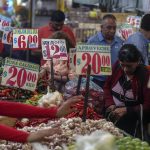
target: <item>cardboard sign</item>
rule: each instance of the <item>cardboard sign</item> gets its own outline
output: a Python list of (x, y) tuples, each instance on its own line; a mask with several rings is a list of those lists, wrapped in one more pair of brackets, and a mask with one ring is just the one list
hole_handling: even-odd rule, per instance
[(140, 28), (141, 18), (140, 16), (128, 16), (127, 19), (127, 23), (131, 25), (136, 28)]
[(11, 26), (7, 27), (6, 27), (3, 32), (2, 41), (2, 43), (12, 45), (13, 35), (12, 30), (13, 32), (13, 27), (9, 27)]
[(5, 27), (11, 26), (11, 19), (2, 15), (0, 15), (0, 30), (3, 31), (5, 30)]
[(46, 60), (50, 60), (52, 57), (58, 59), (63, 60), (67, 60), (68, 58), (67, 54), (66, 41), (63, 39), (42, 39), (42, 49), (43, 59)]
[(13, 29), (13, 48), (16, 49), (20, 49), (18, 50), (24, 49), (22, 50), (29, 49), (33, 49), (38, 48), (38, 29)]
[(133, 34), (134, 32), (132, 25), (126, 23), (122, 25), (121, 25), (118, 30), (118, 36), (124, 40), (126, 40), (129, 36)]
[(1, 85), (9, 86), (14, 87), (15, 87), (32, 91), (34, 91), (36, 87), (38, 78), (39, 69), (39, 65), (31, 63), (25, 62), (26, 61), (21, 61), (9, 58), (6, 58), (5, 61), (4, 68), (3, 72)]
[(91, 74), (94, 75), (111, 75), (112, 71), (111, 65), (111, 61), (110, 46), (98, 45), (91, 45), (79, 44), (81, 45), (77, 45), (76, 62), (76, 73), (80, 75), (82, 75), (86, 74), (88, 65), (91, 65)]
[(69, 59), (70, 69), (75, 70), (76, 64), (76, 48), (70, 48), (69, 53)]

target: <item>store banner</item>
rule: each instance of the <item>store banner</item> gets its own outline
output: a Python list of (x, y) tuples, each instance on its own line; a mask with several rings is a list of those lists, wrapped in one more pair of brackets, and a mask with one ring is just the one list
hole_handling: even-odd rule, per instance
[(42, 39), (42, 51), (43, 59), (46, 60), (51, 60), (51, 58), (53, 58), (61, 60), (67, 60), (68, 58), (66, 45), (66, 41), (63, 39)]
[(13, 29), (13, 49), (20, 50), (36, 49), (38, 48), (38, 29)]
[(5, 61), (3, 73), (2, 78), (1, 85), (13, 87), (15, 87), (27, 90), (34, 91), (36, 88), (37, 83), (38, 79), (39, 69), (39, 65), (18, 60), (9, 58), (6, 58)]
[(87, 71), (88, 65), (91, 65), (91, 74), (94, 75), (111, 75), (112, 72), (111, 61), (110, 46), (100, 45), (95, 45), (79, 44), (78, 46), (77, 44), (76, 61), (76, 73), (80, 75), (85, 75)]
[(75, 70), (76, 64), (76, 48), (70, 48), (69, 53), (69, 63), (70, 69)]
[(9, 26), (5, 28), (3, 32), (2, 41), (2, 43), (10, 45), (12, 45), (13, 35), (12, 31), (13, 33), (13, 27)]

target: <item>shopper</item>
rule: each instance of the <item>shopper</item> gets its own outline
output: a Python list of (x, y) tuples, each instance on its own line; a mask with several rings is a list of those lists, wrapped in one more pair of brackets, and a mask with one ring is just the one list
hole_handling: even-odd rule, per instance
[[(150, 22), (150, 14), (146, 14), (142, 17), (141, 22), (140, 29), (139, 31), (134, 33), (133, 35), (129, 36), (129, 37), (125, 42), (125, 44), (133, 44), (140, 50), (142, 55), (143, 55), (143, 58), (145, 62), (145, 66), (146, 65), (150, 64), (150, 44), (149, 46), (150, 40), (150, 24), (149, 26)], [(148, 57), (149, 55), (149, 59)]]
[[(3, 101), (0, 102), (0, 115), (5, 116), (21, 118), (23, 117), (34, 118), (32, 117), (43, 118), (41, 117), (45, 118), (49, 117), (50, 118), (55, 118), (62, 117), (75, 110), (72, 107), (73, 104), (79, 101), (84, 98), (81, 96), (75, 96), (65, 101), (59, 108), (53, 107), (55, 108), (42, 108), (24, 104), (19, 103), (15, 102), (11, 102)], [(59, 127), (48, 129), (30, 133), (19, 130), (2, 125), (0, 125), (0, 138), (1, 140), (5, 140), (17, 142), (32, 142), (36, 141), (43, 140), (45, 136), (50, 136), (56, 133), (60, 134), (61, 133), (61, 129)]]
[[(113, 14), (108, 14), (103, 17), (101, 27), (101, 31), (99, 32), (95, 35), (90, 38), (87, 43), (89, 44), (102, 45), (109, 45), (111, 48), (111, 63), (114, 64), (117, 59), (118, 52), (121, 47), (123, 43), (123, 42), (120, 38), (115, 35), (116, 31), (116, 20), (115, 16), (111, 15)], [(106, 79), (106, 76), (94, 76), (94, 80), (93, 80), (94, 82), (102, 87), (103, 87), (104, 83)]]
[(143, 108), (144, 116), (144, 120), (148, 119), (147, 115), (149, 115), (150, 111), (150, 90), (147, 86), (150, 74), (145, 65), (143, 65), (142, 56), (139, 50), (132, 44), (126, 44), (121, 47), (121, 48), (118, 55), (119, 61), (118, 61), (114, 64), (112, 74), (111, 76), (107, 78), (104, 88), (104, 98), (107, 118), (114, 122), (118, 127), (133, 135), (136, 127), (136, 123), (139, 118), (141, 109)]

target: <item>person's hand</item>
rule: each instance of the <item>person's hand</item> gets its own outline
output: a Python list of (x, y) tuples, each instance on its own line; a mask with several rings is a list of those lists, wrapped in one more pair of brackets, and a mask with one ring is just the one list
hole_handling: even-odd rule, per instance
[(119, 119), (124, 116), (127, 112), (127, 111), (126, 107), (119, 107), (121, 108), (117, 108), (113, 111), (113, 115), (114, 115), (116, 119)]
[(45, 140), (45, 137), (51, 136), (55, 134), (61, 134), (62, 132), (61, 128), (59, 127), (54, 127), (56, 128), (52, 128), (36, 131), (38, 132), (31, 132), (28, 137), (27, 140), (27, 142), (32, 142), (41, 141)]
[(115, 105), (113, 105), (109, 106), (106, 110), (106, 112), (110, 112), (114, 110), (116, 107)]
[(56, 116), (57, 117), (62, 117), (76, 110), (72, 108), (73, 105), (78, 102), (82, 100), (83, 100), (84, 97), (80, 95), (81, 96), (74, 96), (70, 98), (66, 101), (63, 103), (62, 104), (58, 109)]

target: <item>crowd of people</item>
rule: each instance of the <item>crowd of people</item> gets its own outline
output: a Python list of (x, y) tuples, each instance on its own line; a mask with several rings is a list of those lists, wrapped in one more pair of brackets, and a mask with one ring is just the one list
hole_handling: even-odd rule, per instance
[[(149, 78), (150, 73), (147, 67), (149, 63), (149, 59), (150, 27), (150, 14), (146, 14), (142, 17), (141, 24), (139, 31), (132, 35), (125, 41), (116, 36), (117, 20), (114, 15), (110, 14), (106, 14), (102, 19), (101, 26), (101, 30), (94, 35), (88, 39), (87, 44), (102, 45), (109, 45), (111, 48), (110, 52), (111, 52), (112, 76), (93, 76), (93, 81), (104, 89), (104, 116), (111, 121), (112, 121), (120, 128), (133, 135), (135, 130), (137, 121), (143, 119), (142, 123), (146, 123), (149, 122), (150, 106), (150, 90), (148, 87)], [(42, 61), (41, 46), (41, 39), (44, 38), (65, 39), (67, 44), (67, 52), (70, 48), (74, 48), (76, 45), (76, 39), (73, 32), (70, 27), (64, 25), (65, 18), (65, 14), (61, 11), (55, 11), (51, 16), (50, 23), (46, 26), (39, 28), (39, 48), (34, 53), (39, 53), (40, 56), (38, 61), (35, 62), (41, 63), (43, 68), (44, 68), (44, 72), (41, 72), (42, 76), (45, 74), (45, 70), (50, 70), (51, 64), (48, 62)], [(0, 102), (0, 115), (4, 115), (14, 117), (48, 117), (52, 118), (57, 117), (61, 117), (74, 110), (70, 106), (76, 102), (77, 102), (84, 98), (81, 96), (76, 96), (65, 102), (62, 106), (57, 109), (47, 109), (23, 105), (24, 104), (10, 103)], [(0, 139), (12, 140), (13, 139), (18, 142), (30, 142), (42, 139), (46, 136), (53, 134), (54, 132), (61, 133), (61, 131), (59, 128), (49, 129), (50, 132), (44, 131), (40, 131), (36, 133), (26, 133), (1, 125), (0, 126)], [(64, 84), (68, 79), (66, 73), (59, 76), (58, 72), (55, 72), (54, 80), (60, 81), (60, 77), (63, 78)], [(15, 136), (15, 138), (8, 138), (8, 132)], [(14, 58), (21, 59), (21, 57), (15, 54)], [(34, 62), (34, 54), (33, 54), (30, 60)], [(20, 141), (16, 138), (19, 136), (23, 137)], [(68, 65), (68, 62), (64, 62), (67, 69)], [(141, 109), (143, 112), (143, 116), (140, 116)], [(56, 61), (56, 64), (61, 63)], [(8, 109), (11, 107), (12, 109)]]

